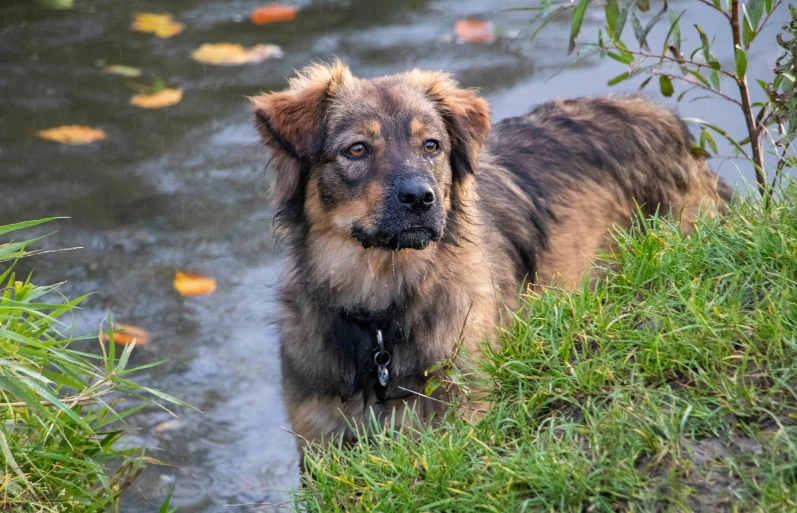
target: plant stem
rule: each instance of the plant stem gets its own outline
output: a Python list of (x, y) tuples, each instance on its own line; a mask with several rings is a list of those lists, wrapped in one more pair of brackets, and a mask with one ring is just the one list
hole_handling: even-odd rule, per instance
[[(648, 58), (652, 58), (670, 62), (680, 65), (690, 65), (698, 68), (698, 72), (702, 68), (713, 69), (710, 65), (685, 58), (683, 56), (671, 57), (665, 54), (658, 55), (651, 53), (626, 49), (625, 48), (621, 49), (617, 46), (613, 46), (612, 49), (621, 50), (630, 54)], [(715, 70), (720, 74), (735, 79), (735, 75), (723, 69)]]
[[(782, 145), (782, 153), (776, 167), (769, 192), (771, 197), (774, 193), (774, 189), (779, 181), (786, 163), (786, 157), (788, 156), (790, 144), (788, 142), (784, 141)], [(785, 129), (783, 124), (779, 124), (779, 131), (782, 137), (785, 133)]]
[(741, 107), (742, 105), (739, 101), (731, 97), (713, 89), (707, 87), (701, 83), (688, 77), (662, 72), (657, 73), (656, 70), (651, 70), (650, 73), (655, 76), (666, 76), (673, 80), (681, 81), (700, 89), (704, 90)]
[[(754, 115), (752, 110), (748, 85), (746, 75), (735, 76), (735, 80), (739, 89), (743, 111), (748, 131), (751, 148), (752, 160), (755, 170), (757, 183), (759, 191), (766, 204), (769, 198), (766, 192), (768, 185), (766, 175), (764, 171), (764, 164), (760, 138), (760, 131), (755, 121)], [(743, 48), (741, 41), (741, 33), (739, 11), (739, 0), (732, 0), (731, 7), (730, 17), (734, 48)]]
[(781, 4), (783, 0), (776, 0), (773, 4), (770, 11), (766, 16), (760, 26), (755, 33), (754, 38), (758, 36), (763, 30), (767, 25), (771, 16)]
[(720, 7), (718, 7), (711, 2), (707, 0), (697, 0), (700, 2), (719, 12), (724, 15), (724, 16), (730, 20), (730, 15)]

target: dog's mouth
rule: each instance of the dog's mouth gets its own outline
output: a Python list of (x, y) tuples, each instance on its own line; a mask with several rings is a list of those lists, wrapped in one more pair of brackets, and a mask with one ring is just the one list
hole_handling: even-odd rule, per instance
[(400, 231), (394, 234), (381, 233), (369, 234), (358, 228), (352, 229), (352, 236), (360, 242), (366, 249), (372, 247), (383, 249), (394, 250), (408, 249), (421, 250), (425, 249), (429, 243), (440, 239), (440, 235), (435, 230), (425, 227), (412, 227)]

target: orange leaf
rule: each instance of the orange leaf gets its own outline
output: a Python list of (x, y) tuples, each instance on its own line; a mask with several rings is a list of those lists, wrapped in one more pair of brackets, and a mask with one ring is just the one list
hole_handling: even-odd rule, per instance
[(259, 44), (247, 49), (239, 44), (223, 43), (215, 44), (204, 44), (192, 53), (192, 58), (197, 61), (207, 64), (220, 65), (236, 65), (260, 62), (266, 59), (273, 58), (279, 58), (283, 56), (281, 48), (277, 45), (265, 44)]
[(296, 7), (276, 4), (265, 5), (254, 10), (251, 16), (251, 19), (254, 24), (261, 25), (281, 21), (291, 21), (295, 19), (298, 10)]
[[(134, 326), (116, 323), (113, 326), (114, 330), (121, 329), (122, 331), (113, 334), (114, 342), (119, 345), (126, 345), (135, 341), (137, 345), (145, 345), (149, 343), (150, 339), (150, 334), (145, 330)], [(108, 341), (110, 340), (110, 332), (103, 332), (103, 340)]]
[(168, 38), (180, 33), (184, 30), (185, 24), (173, 21), (173, 14), (139, 13), (133, 14), (133, 21), (130, 26), (130, 30), (142, 32), (153, 33), (158, 37), (163, 38)]
[(455, 27), (455, 32), (459, 39), (466, 42), (483, 43), (494, 42), (495, 36), (491, 24), (478, 20), (464, 19), (456, 22)]
[(86, 126), (76, 125), (66, 125), (37, 131), (36, 135), (41, 138), (60, 143), (76, 145), (90, 143), (94, 141), (103, 139), (107, 136), (104, 131)]
[(216, 290), (216, 283), (215, 279), (207, 277), (197, 273), (189, 272), (183, 272), (177, 271), (174, 281), (174, 287), (182, 296), (203, 295), (212, 295)]
[(152, 109), (155, 108), (161, 108), (174, 105), (180, 102), (182, 98), (182, 90), (178, 89), (171, 89), (167, 88), (156, 93), (147, 95), (143, 94), (134, 95), (130, 101), (131, 104), (139, 107)]

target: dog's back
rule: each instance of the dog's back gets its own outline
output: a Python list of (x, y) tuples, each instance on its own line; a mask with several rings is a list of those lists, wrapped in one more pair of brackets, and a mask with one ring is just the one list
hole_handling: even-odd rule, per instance
[(637, 210), (646, 216), (669, 212), (688, 223), (695, 219), (702, 203), (708, 209), (729, 199), (729, 189), (709, 170), (703, 157), (693, 154), (693, 140), (684, 122), (667, 110), (638, 97), (557, 100), (542, 104), (526, 115), (505, 120), (495, 125), (487, 140), (485, 161), (476, 180), (482, 211), (488, 212), (506, 241), (518, 280), (528, 276), (538, 283), (556, 282), (571, 286), (580, 282), (585, 269), (595, 260), (599, 251), (609, 249), (608, 230), (614, 226), (627, 228)]

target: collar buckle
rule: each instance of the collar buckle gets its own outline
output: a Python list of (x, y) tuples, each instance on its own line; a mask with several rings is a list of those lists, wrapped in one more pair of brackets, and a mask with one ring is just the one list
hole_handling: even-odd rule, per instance
[(382, 387), (386, 387), (389, 381), (389, 372), (387, 368), (390, 362), (391, 358), (390, 354), (384, 349), (384, 342), (381, 328), (376, 330), (378, 346), (378, 350), (374, 356), (374, 362), (377, 367), (377, 377), (379, 382)]

